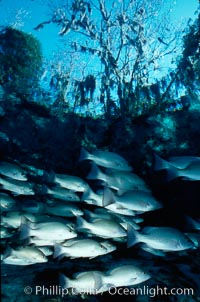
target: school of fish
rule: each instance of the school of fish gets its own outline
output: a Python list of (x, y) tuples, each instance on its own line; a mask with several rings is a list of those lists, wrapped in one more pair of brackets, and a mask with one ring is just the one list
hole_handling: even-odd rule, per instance
[[(90, 153), (82, 147), (80, 154), (79, 162), (86, 161), (91, 161), (91, 168), (86, 180), (74, 175), (60, 174), (53, 171), (49, 172), (16, 162), (4, 161), (0, 162), (0, 197), (1, 219), (1, 262), (8, 265), (32, 265), (38, 263), (47, 263), (49, 258), (59, 261), (64, 258), (74, 259), (81, 258), (90, 259), (115, 252), (119, 245), (134, 249), (135, 244), (145, 251), (158, 256), (163, 256), (167, 253), (196, 249), (200, 247), (200, 238), (198, 232), (200, 228), (200, 222), (187, 217), (195, 231), (191, 233), (184, 233), (180, 230), (166, 225), (162, 226), (146, 226), (141, 228), (140, 224), (143, 220), (143, 213), (159, 210), (164, 206), (153, 195), (151, 190), (142, 178), (132, 172), (132, 168), (125, 159), (116, 153), (105, 151), (96, 151)], [(67, 288), (72, 288), (78, 293), (92, 291), (100, 293), (108, 291), (109, 287), (129, 286), (139, 284), (151, 278), (149, 272), (138, 262), (127, 265), (123, 263), (105, 271), (91, 270), (74, 274), (73, 278), (60, 274), (60, 284)], [(155, 170), (166, 170), (168, 181), (178, 177), (192, 181), (200, 181), (200, 157), (187, 156), (170, 158), (168, 162), (155, 154)]]

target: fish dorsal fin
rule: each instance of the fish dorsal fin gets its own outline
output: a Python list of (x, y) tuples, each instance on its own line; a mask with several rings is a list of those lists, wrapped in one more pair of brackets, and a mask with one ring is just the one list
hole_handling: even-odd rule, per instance
[(127, 226), (127, 246), (128, 248), (134, 245), (139, 242), (138, 233), (129, 223)]
[(102, 206), (105, 207), (110, 205), (116, 202), (115, 201), (115, 200), (113, 192), (107, 187), (104, 187), (103, 196), (102, 202)]
[(94, 287), (96, 291), (99, 291), (103, 284), (102, 283), (102, 278), (100, 274), (96, 272), (93, 272), (94, 284), (95, 284)]

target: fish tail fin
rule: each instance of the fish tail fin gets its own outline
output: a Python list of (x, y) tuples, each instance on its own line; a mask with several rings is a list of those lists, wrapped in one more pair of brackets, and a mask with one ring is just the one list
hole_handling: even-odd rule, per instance
[(171, 164), (167, 161), (163, 159), (159, 156), (156, 154), (154, 154), (155, 159), (155, 163), (154, 168), (156, 171), (161, 170), (165, 170), (170, 168), (171, 166)]
[(79, 162), (82, 161), (83, 161), (89, 158), (89, 153), (86, 149), (82, 147), (81, 149), (79, 158)]
[(128, 224), (127, 229), (127, 246), (128, 248), (134, 245), (139, 242), (138, 236), (138, 232), (134, 229), (132, 225)]
[(62, 246), (58, 244), (56, 244), (55, 243), (54, 248), (53, 258), (57, 258), (63, 254), (62, 250)]
[(128, 226), (128, 224), (135, 230), (139, 230), (141, 228), (136, 222), (132, 220), (127, 220), (126, 222), (126, 219), (124, 220)]
[(94, 287), (96, 291), (99, 291), (100, 289), (103, 285), (102, 281), (102, 277), (98, 273), (94, 272), (93, 275), (95, 286)]
[(88, 199), (88, 197), (89, 199), (92, 193), (92, 191), (90, 187), (89, 188), (89, 185), (83, 193), (81, 197), (81, 200), (84, 201)]
[(78, 216), (76, 220), (77, 224), (75, 225), (79, 228), (80, 228), (84, 226), (85, 220), (81, 217)]
[(82, 218), (83, 217), (77, 216), (76, 221), (77, 221), (76, 226), (77, 229), (82, 230), (88, 230), (89, 229), (88, 224), (89, 223)]
[(88, 175), (87, 174), (87, 179), (103, 179), (104, 181), (104, 177), (105, 178), (103, 173), (101, 171), (96, 164), (93, 163), (91, 166), (91, 169)]
[(105, 207), (111, 204), (115, 203), (115, 198), (113, 192), (107, 187), (104, 188), (102, 203), (102, 206)]
[(163, 159), (156, 154), (155, 155), (155, 170), (167, 170), (167, 181), (170, 181), (178, 177), (179, 171), (179, 169), (177, 168), (171, 163)]
[(186, 222), (188, 224), (189, 228), (193, 229), (194, 230), (200, 230), (200, 220), (196, 219), (193, 219), (193, 218), (189, 216), (185, 216)]
[(30, 225), (28, 225), (22, 221), (21, 225), (20, 226), (20, 240), (22, 240), (26, 239), (30, 237), (30, 230), (31, 230), (29, 226)]
[(178, 177), (179, 175), (179, 169), (173, 166), (171, 166), (167, 171), (167, 181), (170, 181)]
[(88, 188), (82, 195), (81, 200), (88, 204), (93, 204), (91, 205), (99, 206), (99, 203), (97, 199), (96, 201), (96, 194), (90, 189), (92, 188)]
[(59, 276), (59, 283), (62, 288), (70, 288), (72, 287), (72, 283), (70, 278), (66, 277), (64, 274), (60, 273)]
[(96, 216), (96, 215), (90, 211), (86, 209), (85, 208), (84, 212), (87, 218), (89, 218), (91, 220), (97, 217)]

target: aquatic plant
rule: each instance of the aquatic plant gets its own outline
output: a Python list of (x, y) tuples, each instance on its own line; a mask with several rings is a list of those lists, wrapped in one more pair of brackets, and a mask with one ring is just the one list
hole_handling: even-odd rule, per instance
[(42, 57), (40, 42), (33, 36), (24, 32), (20, 30), (15, 29), (11, 27), (7, 27), (0, 31), (0, 46), (1, 50), (0, 55), (0, 80), (2, 85), (6, 92), (10, 93), (14, 93), (20, 97), (26, 97), (27, 95), (31, 96), (34, 90), (38, 85), (41, 73)]

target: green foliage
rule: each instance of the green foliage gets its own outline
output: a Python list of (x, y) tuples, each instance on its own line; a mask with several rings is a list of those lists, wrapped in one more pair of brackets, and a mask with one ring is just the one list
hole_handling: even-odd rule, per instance
[(33, 91), (38, 85), (41, 73), (42, 58), (41, 47), (39, 42), (36, 38), (31, 35), (11, 27), (5, 27), (0, 33), (0, 46), (1, 50), (0, 55), (0, 81), (5, 90), (9, 93), (16, 93), (16, 95), (21, 96), (31, 95)]

